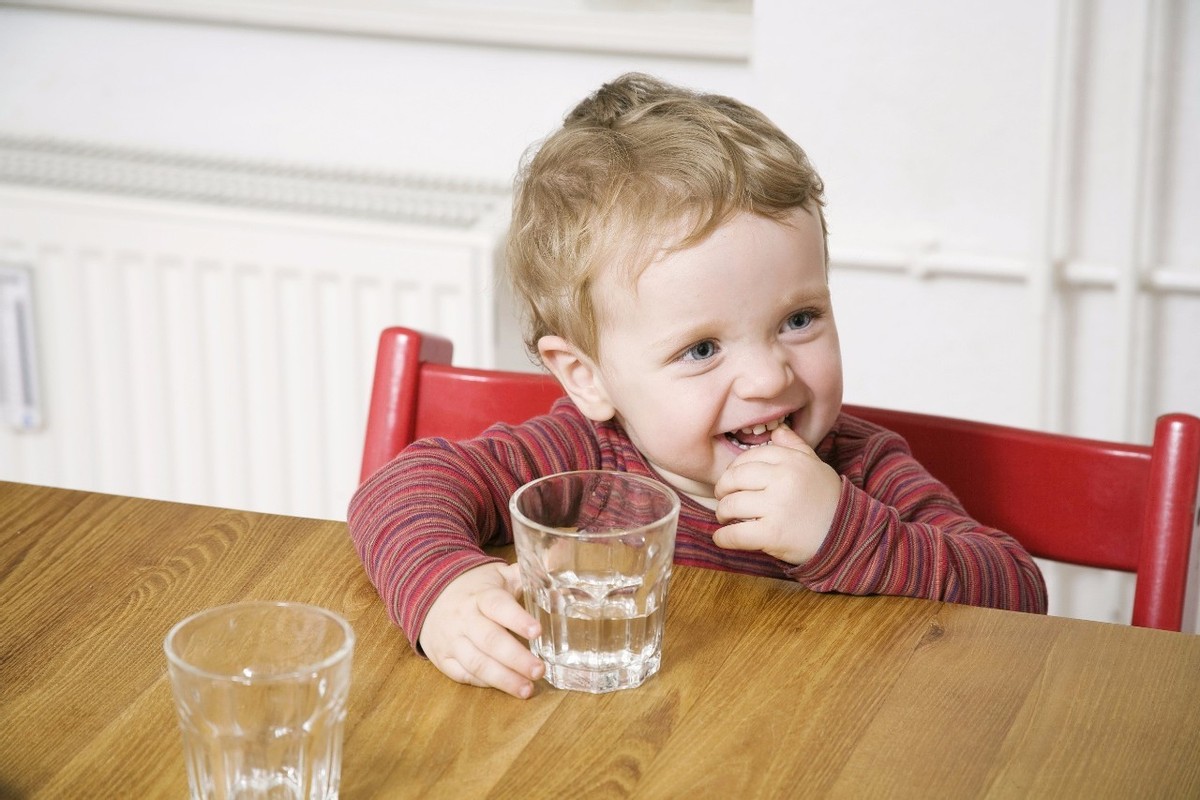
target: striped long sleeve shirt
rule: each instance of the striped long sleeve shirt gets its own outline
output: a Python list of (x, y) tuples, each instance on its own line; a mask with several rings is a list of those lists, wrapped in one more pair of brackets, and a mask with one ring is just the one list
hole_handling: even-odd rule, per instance
[[(841, 496), (830, 531), (813, 559), (795, 566), (761, 552), (724, 550), (713, 543), (712, 534), (720, 526), (713, 511), (682, 495), (675, 553), (675, 563), (794, 580), (814, 591), (909, 596), (1045, 614), (1047, 593), (1041, 573), (1031, 557), (1012, 537), (972, 520), (952, 493), (915, 460), (901, 436), (844, 413), (815, 451), (842, 477)], [(548, 414), (518, 425), (496, 425), (476, 438), (459, 442), (435, 438), (415, 442), (360, 486), (351, 501), (348, 516), (350, 534), (367, 573), (385, 602), (390, 618), (404, 630), (414, 648), (430, 605), (450, 581), (469, 569), (499, 559), (482, 548), (513, 541), (507, 505), (512, 492), (531, 479), (558, 472), (582, 469), (616, 470), (659, 479), (617, 422), (590, 422), (568, 399), (561, 399)]]

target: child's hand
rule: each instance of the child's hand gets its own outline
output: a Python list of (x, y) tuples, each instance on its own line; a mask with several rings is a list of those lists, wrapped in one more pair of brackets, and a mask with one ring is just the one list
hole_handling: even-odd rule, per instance
[(530, 639), (540, 635), (540, 626), (517, 600), (521, 590), (518, 565), (490, 563), (467, 571), (449, 583), (430, 607), (418, 640), (425, 654), (442, 672), (455, 681), (480, 686), (493, 686), (519, 698), (528, 698), (533, 692), (533, 681), (543, 677), (544, 665), (513, 633)]
[(840, 498), (842, 480), (833, 469), (822, 461), (808, 444), (789, 428), (781, 426), (772, 433), (771, 445), (754, 448), (738, 456), (721, 476), (714, 490), (718, 503), (716, 512), (718, 520), (726, 525), (714, 533), (714, 542), (720, 547), (739, 550), (760, 550), (791, 564), (802, 564), (815, 554), (827, 535)]

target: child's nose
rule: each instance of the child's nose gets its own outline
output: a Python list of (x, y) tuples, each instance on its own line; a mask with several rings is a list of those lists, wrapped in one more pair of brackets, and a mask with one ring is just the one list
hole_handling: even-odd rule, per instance
[(787, 354), (780, 348), (774, 347), (759, 351), (745, 359), (738, 374), (734, 387), (736, 394), (743, 399), (760, 399), (776, 397), (793, 382), (794, 376)]

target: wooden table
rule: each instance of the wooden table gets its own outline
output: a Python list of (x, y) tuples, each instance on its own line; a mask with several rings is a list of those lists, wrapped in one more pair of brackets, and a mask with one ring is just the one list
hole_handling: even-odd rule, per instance
[(172, 623), (201, 608), (246, 598), (308, 601), (338, 610), (358, 633), (345, 744), (342, 797), (919, 797), (1200, 797), (1200, 637), (906, 599), (816, 595), (786, 582), (678, 567), (672, 588), (662, 671), (637, 690), (597, 696), (555, 690), (544, 684), (529, 701), (453, 683), (412, 652), (361, 572), (343, 523), (258, 514), (0, 482), (0, 797), (185, 797), (186, 779), (161, 642)]

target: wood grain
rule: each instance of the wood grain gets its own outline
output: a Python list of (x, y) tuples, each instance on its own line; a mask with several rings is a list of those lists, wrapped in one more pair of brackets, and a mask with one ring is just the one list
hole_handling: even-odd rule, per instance
[(163, 637), (174, 622), (202, 608), (243, 599), (301, 600), (329, 607), (345, 615), (358, 634), (344, 756), (342, 797), (843, 797), (1200, 796), (1200, 637), (906, 599), (818, 595), (786, 582), (677, 567), (671, 591), (662, 671), (637, 690), (594, 696), (541, 687), (528, 702), (451, 682), (413, 653), (364, 576), (342, 523), (259, 514), (0, 482), (0, 797), (181, 797), (187, 794), (182, 755), (162, 650)]

